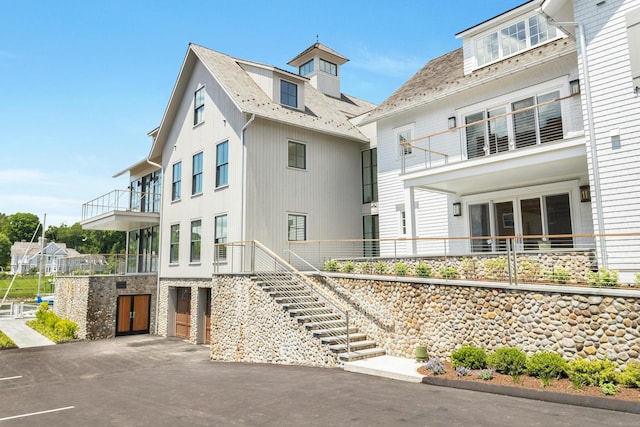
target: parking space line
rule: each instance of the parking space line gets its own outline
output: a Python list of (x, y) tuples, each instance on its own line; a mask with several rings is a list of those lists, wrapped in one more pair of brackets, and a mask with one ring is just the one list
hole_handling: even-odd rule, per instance
[(62, 411), (75, 408), (74, 406), (69, 406), (67, 407), (59, 408), (48, 410), (18, 415), (8, 417), (0, 418), (0, 421), (2, 421), (14, 419), (27, 417), (37, 415), (45, 414), (49, 413)]
[(21, 376), (15, 376), (11, 377), (8, 377), (0, 378), (0, 381), (7, 380), (19, 379), (23, 377)]

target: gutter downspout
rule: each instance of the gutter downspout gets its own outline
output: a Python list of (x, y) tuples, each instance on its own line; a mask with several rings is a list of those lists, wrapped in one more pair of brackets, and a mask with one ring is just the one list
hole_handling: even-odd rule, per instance
[(246, 204), (246, 149), (245, 132), (249, 125), (254, 121), (255, 117), (255, 113), (253, 113), (248, 121), (244, 125), (241, 130), (242, 161), (242, 183), (241, 187), (242, 191), (241, 204), (241, 210), (240, 214), (241, 220), (241, 230), (240, 241), (245, 241), (246, 214), (245, 210)]
[[(160, 277), (161, 259), (161, 253), (162, 219), (163, 211), (162, 207), (163, 203), (163, 191), (161, 191), (160, 204), (159, 208), (160, 214), (158, 232), (158, 247), (157, 264), (158, 268), (157, 275), (156, 291), (155, 324), (155, 335), (158, 335), (158, 331), (159, 325), (158, 326), (159, 306)], [(155, 167), (159, 168), (162, 174), (162, 187), (164, 187), (164, 181), (165, 177), (164, 170), (163, 166), (152, 161), (147, 158), (146, 161), (149, 164)]]
[[(586, 38), (583, 23), (574, 21), (555, 21), (545, 13), (539, 9), (540, 14), (546, 18), (548, 24), (558, 27), (567, 26), (573, 26), (578, 28), (579, 34), (579, 39), (580, 53), (582, 60), (583, 75), (585, 91), (585, 99), (587, 110), (587, 115), (589, 130), (590, 148), (593, 173), (593, 180), (594, 192), (596, 200), (596, 208), (598, 232), (599, 235), (605, 234), (599, 173), (599, 168), (592, 105), (587, 52)], [(604, 268), (608, 268), (608, 259), (605, 241), (601, 236), (599, 240), (601, 264)]]

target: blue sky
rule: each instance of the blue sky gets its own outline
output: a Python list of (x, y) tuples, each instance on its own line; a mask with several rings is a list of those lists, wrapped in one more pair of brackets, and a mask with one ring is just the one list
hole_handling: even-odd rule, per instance
[(218, 0), (142, 1), (137, 0), (75, 1), (0, 0), (0, 213), (31, 212), (42, 218), (47, 213), (47, 225), (71, 224), (80, 220), (82, 203), (113, 190), (126, 188), (127, 178), (112, 179), (112, 175), (147, 156), (151, 141), (147, 133), (159, 125), (189, 43), (193, 42), (230, 55), (288, 69), (287, 62), (315, 42), (318, 34), (319, 41), (351, 59), (342, 69), (342, 92), (377, 103), (381, 102), (431, 59), (461, 46), (454, 34), (526, 2), (522, 0), (394, 1), (331, 0), (298, 2), (274, 0), (256, 1)]

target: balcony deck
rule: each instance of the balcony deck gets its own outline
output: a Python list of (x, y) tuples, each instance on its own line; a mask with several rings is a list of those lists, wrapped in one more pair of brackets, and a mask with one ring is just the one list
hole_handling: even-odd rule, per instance
[(115, 190), (83, 204), (82, 219), (80, 223), (84, 229), (116, 231), (130, 231), (159, 225), (160, 219), (159, 209), (160, 203), (160, 193), (147, 193), (129, 190)]

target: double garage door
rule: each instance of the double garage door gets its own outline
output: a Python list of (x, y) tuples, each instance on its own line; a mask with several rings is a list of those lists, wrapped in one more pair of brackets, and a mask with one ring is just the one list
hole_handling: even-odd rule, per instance
[(149, 333), (150, 323), (150, 307), (151, 295), (147, 294), (139, 295), (122, 295), (118, 297), (117, 303), (116, 336), (138, 334), (144, 334)]

